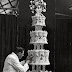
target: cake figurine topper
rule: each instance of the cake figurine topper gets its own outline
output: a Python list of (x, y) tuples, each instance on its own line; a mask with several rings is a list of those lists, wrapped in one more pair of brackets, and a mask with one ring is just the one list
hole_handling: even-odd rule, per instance
[(30, 3), (31, 3), (30, 8), (32, 11), (33, 14), (35, 10), (36, 12), (40, 13), (43, 12), (41, 11), (46, 12), (46, 3), (42, 0), (31, 0)]

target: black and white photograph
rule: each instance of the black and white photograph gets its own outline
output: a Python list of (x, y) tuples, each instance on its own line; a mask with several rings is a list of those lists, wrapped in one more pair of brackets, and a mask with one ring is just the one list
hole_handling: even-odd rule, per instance
[(72, 0), (0, 0), (0, 72), (72, 72)]

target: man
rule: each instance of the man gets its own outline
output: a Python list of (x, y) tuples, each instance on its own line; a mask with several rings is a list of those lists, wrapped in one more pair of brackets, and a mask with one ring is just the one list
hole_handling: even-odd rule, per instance
[(22, 47), (16, 47), (14, 51), (15, 52), (13, 52), (6, 57), (4, 64), (3, 72), (26, 72), (29, 68), (28, 63), (30, 62), (29, 58), (30, 60), (30, 57), (27, 57), (26, 62), (22, 61), (23, 62), (19, 62), (19, 58), (20, 60), (24, 55), (24, 51)]

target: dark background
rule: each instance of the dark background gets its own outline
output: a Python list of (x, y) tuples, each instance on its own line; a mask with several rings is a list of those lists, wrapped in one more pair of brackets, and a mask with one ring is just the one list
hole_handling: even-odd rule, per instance
[(72, 0), (55, 0), (55, 7), (56, 13), (66, 14), (67, 15), (72, 16), (72, 11), (68, 9), (72, 6)]
[[(46, 67), (47, 70), (52, 70), (54, 72), (72, 72), (72, 27), (71, 29), (72, 25), (72, 11), (70, 10), (69, 9), (70, 5), (72, 4), (72, 0), (44, 0), (47, 4), (47, 11), (46, 13), (42, 13), (46, 16), (46, 27), (43, 27), (45, 28), (43, 29), (48, 31), (48, 38), (47, 36), (48, 42), (49, 44), (44, 46), (45, 49), (49, 49), (50, 51), (50, 57), (49, 59), (51, 64), (49, 64), (51, 65)], [(20, 3), (19, 8), (19, 14), (21, 14), (17, 17), (9, 15), (0, 15), (0, 58), (1, 58), (0, 62), (1, 72), (2, 72), (3, 64), (6, 56), (11, 52), (15, 45), (20, 46), (24, 48), (25, 48), (26, 52), (25, 50), (25, 57), (22, 58), (25, 59), (27, 55), (27, 50), (29, 49), (33, 49), (33, 45), (31, 45), (29, 44), (30, 40), (30, 36), (29, 34), (31, 30), (34, 30), (34, 27), (31, 26), (32, 20), (31, 21), (31, 16), (35, 14), (32, 14), (30, 9), (29, 8), (30, 0), (20, 0), (19, 3)], [(17, 39), (18, 37), (18, 41), (17, 43)]]
[(56, 69), (55, 67), (55, 72), (72, 72), (72, 11), (70, 10), (69, 9), (72, 4), (72, 0), (56, 0), (55, 7), (55, 11), (56, 21), (55, 25), (56, 23), (56, 27), (55, 30), (56, 28), (55, 35), (55, 65)]
[(0, 15), (0, 72), (2, 72), (4, 64), (4, 61), (7, 55), (10, 54), (15, 47), (17, 43), (17, 18), (15, 16), (9, 15)]
[(71, 29), (72, 25), (72, 17), (60, 16), (56, 16), (56, 25), (55, 38), (55, 65), (56, 69), (55, 67), (55, 72), (71, 72), (72, 71), (71, 66), (72, 68), (72, 27)]

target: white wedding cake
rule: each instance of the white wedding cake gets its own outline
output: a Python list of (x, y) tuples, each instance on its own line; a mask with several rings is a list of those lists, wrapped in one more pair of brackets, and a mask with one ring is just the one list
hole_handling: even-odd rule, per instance
[(49, 32), (45, 31), (42, 30), (43, 26), (47, 26), (45, 25), (45, 21), (46, 17), (41, 13), (46, 11), (46, 3), (42, 0), (31, 0), (30, 3), (31, 3), (30, 8), (32, 11), (33, 14), (35, 10), (35, 12), (36, 12), (34, 16), (32, 16), (32, 26), (35, 26), (35, 31), (30, 31), (30, 35), (31, 39), (30, 40), (30, 44), (33, 44), (34, 45), (34, 49), (32, 50), (28, 50), (28, 55), (33, 57), (31, 61), (30, 62), (31, 67), (32, 65), (32, 70), (30, 71), (29, 69), (29, 72), (51, 72), (53, 71), (49, 71), (45, 70), (45, 66), (48, 65), (50, 65), (49, 59), (49, 55), (50, 51), (49, 50), (45, 50), (43, 46), (45, 45), (43, 44), (48, 44), (48, 42), (47, 37), (48, 33)]

